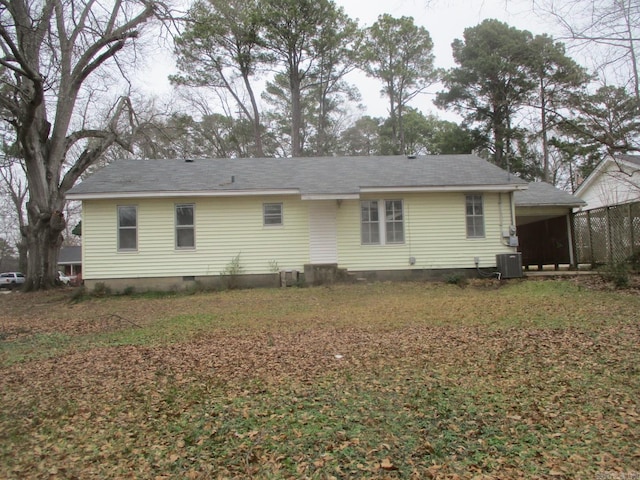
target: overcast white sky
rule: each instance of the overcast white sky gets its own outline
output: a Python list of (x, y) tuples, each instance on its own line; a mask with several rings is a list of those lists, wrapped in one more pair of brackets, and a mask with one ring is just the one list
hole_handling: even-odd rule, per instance
[[(545, 22), (531, 11), (531, 0), (348, 0), (335, 0), (351, 18), (358, 19), (360, 26), (368, 26), (375, 22), (380, 14), (387, 13), (395, 17), (412, 16), (417, 25), (424, 26), (429, 32), (434, 42), (435, 63), (437, 67), (446, 68), (454, 66), (451, 50), (451, 42), (456, 38), (462, 38), (464, 29), (476, 25), (486, 18), (496, 18), (520, 29), (526, 29), (535, 34), (548, 33), (553, 35), (555, 26), (552, 21)], [(350, 79), (361, 90), (362, 102), (367, 108), (366, 115), (387, 117), (386, 100), (379, 95), (381, 85), (376, 80), (367, 78), (364, 74), (359, 74)], [(142, 85), (158, 95), (167, 95), (172, 91), (166, 76), (172, 72), (171, 64), (168, 60), (170, 52), (164, 52), (160, 59), (152, 63), (141, 78)], [(435, 108), (432, 103), (434, 93), (440, 88), (435, 85), (429, 94), (421, 96), (414, 101), (413, 106), (425, 113), (433, 112), (442, 117), (448, 117), (445, 113)]]

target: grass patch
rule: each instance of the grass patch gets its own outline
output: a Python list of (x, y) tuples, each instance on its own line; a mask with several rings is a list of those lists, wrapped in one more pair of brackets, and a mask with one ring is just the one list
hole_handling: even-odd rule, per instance
[(0, 357), (5, 365), (9, 365), (18, 362), (22, 362), (30, 360), (54, 357), (67, 350), (67, 348), (75, 342), (70, 336), (53, 332), (48, 333), (39, 333), (13, 340), (0, 340)]
[(234, 291), (155, 298), (134, 295), (89, 300), (76, 304), (42, 302), (21, 314), (18, 305), (4, 305), (20, 327), (3, 324), (0, 385), (0, 476), (4, 478), (155, 478), (472, 478), (484, 475), (495, 478), (587, 478), (640, 471), (639, 426), (640, 361), (637, 295), (616, 291), (594, 291), (567, 281), (523, 282), (479, 285), (383, 284), (322, 288)]

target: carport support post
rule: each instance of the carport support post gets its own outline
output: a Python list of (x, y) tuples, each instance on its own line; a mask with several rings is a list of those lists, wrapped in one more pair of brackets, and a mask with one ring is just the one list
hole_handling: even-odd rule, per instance
[(610, 211), (611, 207), (606, 207), (606, 215), (607, 231), (606, 246), (607, 244), (608, 261), (609, 265), (613, 265), (614, 261), (613, 252), (613, 242), (611, 224), (611, 220)]
[(568, 213), (566, 217), (567, 223), (567, 230), (569, 250), (570, 262), (570, 267), (573, 269), (577, 269), (577, 265), (575, 251), (575, 245), (574, 240), (575, 236), (574, 231), (574, 213)]
[(593, 236), (591, 218), (591, 211), (587, 211), (587, 220), (589, 236), (590, 253), (591, 259), (591, 265), (592, 269), (596, 267), (595, 260), (593, 241)]
[(630, 251), (631, 249), (630, 255), (634, 255), (635, 251), (634, 225), (633, 218), (633, 203), (629, 203), (631, 204), (628, 204), (629, 214), (629, 221), (630, 243)]

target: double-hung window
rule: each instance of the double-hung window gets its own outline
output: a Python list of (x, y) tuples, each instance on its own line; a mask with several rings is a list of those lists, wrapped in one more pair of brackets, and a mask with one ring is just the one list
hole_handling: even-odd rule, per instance
[(380, 227), (378, 205), (378, 201), (374, 200), (361, 201), (361, 241), (363, 245), (376, 245), (380, 243)]
[(137, 206), (118, 206), (117, 210), (118, 216), (118, 251), (133, 251), (137, 250)]
[(387, 200), (385, 203), (386, 235), (386, 243), (404, 243), (403, 212), (403, 204), (401, 200)]
[(176, 248), (181, 249), (191, 249), (195, 248), (195, 206), (192, 204), (177, 204), (175, 207), (175, 236)]
[(483, 203), (483, 197), (479, 194), (466, 195), (466, 224), (467, 238), (481, 238), (485, 237)]
[[(361, 244), (366, 245), (395, 244), (404, 243), (404, 225), (403, 204), (402, 200), (366, 200), (361, 202)], [(380, 220), (384, 217), (384, 221)]]
[(263, 206), (263, 226), (283, 226), (283, 203), (264, 203)]

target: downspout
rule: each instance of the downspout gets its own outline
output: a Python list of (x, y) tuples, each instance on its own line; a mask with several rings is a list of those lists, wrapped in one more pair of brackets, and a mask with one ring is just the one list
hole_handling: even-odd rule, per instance
[(516, 226), (516, 222), (515, 207), (513, 200), (513, 197), (514, 193), (512, 190), (509, 195), (509, 205), (511, 222), (510, 226)]
[[(512, 236), (517, 236), (516, 220), (515, 209), (515, 204), (513, 200), (514, 191), (508, 192), (509, 204), (509, 216), (510, 220), (509, 231), (509, 240), (507, 243), (510, 247), (511, 243), (510, 241)], [(518, 246), (512, 248), (517, 252), (518, 250)]]
[(499, 198), (498, 196), (499, 214), (500, 234), (501, 242), (504, 244), (503, 232), (504, 230), (503, 211), (502, 198), (502, 192), (498, 192)]

